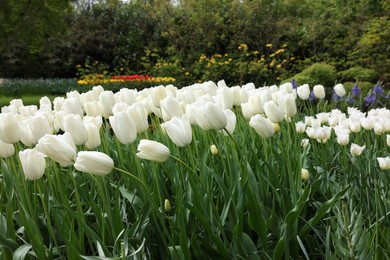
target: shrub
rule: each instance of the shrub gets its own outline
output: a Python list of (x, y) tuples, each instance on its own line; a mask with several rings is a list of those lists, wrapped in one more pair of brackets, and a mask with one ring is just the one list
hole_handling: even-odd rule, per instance
[(328, 89), (333, 87), (335, 83), (337, 74), (334, 66), (324, 63), (316, 63), (314, 64), (313, 64), (309, 67), (301, 72), (286, 80), (287, 81), (291, 81), (293, 78), (297, 83), (298, 85), (303, 84), (308, 84), (311, 86), (318, 84), (324, 85)]
[(373, 69), (364, 68), (359, 66), (356, 66), (343, 71), (338, 72), (338, 78), (342, 81), (356, 81), (375, 82), (378, 80), (378, 76), (377, 72)]

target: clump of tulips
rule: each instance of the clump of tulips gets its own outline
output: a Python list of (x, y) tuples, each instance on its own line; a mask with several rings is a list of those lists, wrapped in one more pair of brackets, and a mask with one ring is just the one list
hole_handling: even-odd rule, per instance
[[(338, 221), (344, 221), (346, 214), (363, 214), (361, 226), (373, 228), (366, 235), (373, 245), (373, 253), (379, 257), (389, 253), (379, 250), (390, 243), (379, 233), (381, 225), (389, 224), (390, 193), (382, 188), (390, 184), (390, 111), (384, 107), (363, 112), (353, 107), (343, 112), (326, 102), (324, 86), (315, 85), (312, 92), (308, 84), (295, 87), (290, 83), (257, 88), (251, 83), (241, 86), (228, 87), (224, 81), (210, 82), (195, 84), (179, 89), (172, 85), (158, 86), (140, 91), (124, 88), (115, 93), (97, 85), (85, 93), (73, 91), (51, 101), (46, 97), (41, 98), (39, 106), (25, 106), (19, 98), (0, 110), (0, 154), (2, 166), (1, 178), (0, 227), (7, 226), (6, 232), (0, 236), (0, 240), (6, 238), (9, 244), (0, 243), (0, 256), (10, 256), (26, 244), (24, 253), (37, 258), (94, 256), (119, 258), (124, 257), (201, 258), (213, 256), (220, 258), (275, 257), (315, 257), (319, 252), (342, 258), (342, 252), (326, 237), (335, 235), (335, 242), (343, 242), (342, 232)], [(324, 110), (317, 113), (308, 101), (312, 96), (319, 100), (316, 109)], [(334, 89), (339, 96), (347, 95), (342, 85), (337, 84)], [(353, 254), (362, 252), (357, 244)], [(41, 229), (37, 221), (43, 221), (45, 228)], [(5, 216), (16, 221), (5, 221)]]

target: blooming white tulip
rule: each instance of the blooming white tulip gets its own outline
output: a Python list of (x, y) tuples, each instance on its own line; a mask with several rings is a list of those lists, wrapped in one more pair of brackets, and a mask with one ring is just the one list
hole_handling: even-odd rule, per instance
[(63, 108), (67, 113), (68, 114), (79, 114), (81, 117), (84, 113), (83, 109), (79, 98), (75, 97), (70, 97), (72, 98), (68, 98), (63, 101)]
[(366, 118), (361, 118), (360, 121), (361, 125), (365, 130), (369, 131), (373, 129), (374, 128), (375, 120), (374, 121), (373, 117), (368, 117)]
[(36, 114), (38, 110), (38, 107), (35, 105), (30, 105), (28, 106), (23, 106), (19, 108), (19, 114), (25, 117), (27, 117), (32, 116)]
[(203, 130), (207, 130), (214, 129), (221, 130), (226, 127), (227, 123), (227, 119), (225, 114), (223, 110), (214, 103), (210, 102), (205, 102), (203, 106), (198, 106), (198, 113), (196, 114), (196, 118), (195, 118), (197, 123)]
[(42, 114), (38, 114), (34, 116), (33, 116), (28, 119), (29, 127), (33, 136), (35, 140), (34, 144), (35, 143), (42, 137), (47, 134), (52, 134), (53, 130), (51, 125), (46, 117)]
[(390, 147), (390, 134), (387, 134), (386, 137), (386, 141), (388, 146)]
[(337, 84), (334, 86), (334, 90), (336, 94), (340, 97), (342, 97), (346, 95), (346, 90), (345, 90), (343, 85), (341, 84)]
[(163, 123), (165, 129), (169, 137), (177, 146), (182, 147), (186, 146), (191, 143), (192, 139), (192, 130), (189, 121), (185, 115), (182, 118), (174, 117), (169, 121)]
[(355, 156), (360, 156), (365, 148), (367, 146), (360, 146), (354, 143), (352, 143), (350, 149), (351, 154)]
[(137, 136), (137, 133), (135, 124), (133, 120), (127, 112), (123, 111), (116, 113), (112, 116), (109, 117), (109, 121), (112, 128), (115, 134), (115, 135), (122, 144), (129, 144), (134, 142)]
[(88, 139), (88, 134), (83, 123), (83, 121), (80, 115), (76, 114), (69, 114), (64, 116), (63, 121), (63, 125), (65, 132), (69, 132), (71, 135), (75, 144), (78, 145), (82, 145), (86, 143)]
[(12, 144), (4, 143), (0, 138), (0, 158), (8, 158), (12, 156), (14, 154), (15, 150), (14, 145)]
[(264, 111), (267, 117), (271, 122), (276, 123), (282, 122), (284, 118), (284, 114), (281, 108), (277, 106), (277, 104), (273, 101), (269, 101), (264, 104)]
[(316, 85), (313, 87), (313, 91), (316, 98), (320, 99), (324, 99), (325, 97), (325, 89), (323, 85)]
[(46, 135), (41, 138), (35, 148), (40, 152), (44, 154), (53, 160), (59, 163), (63, 166), (68, 166), (72, 165), (76, 156), (76, 147), (70, 133), (67, 132), (62, 135)]
[(14, 99), (10, 101), (10, 106), (9, 106), (11, 109), (15, 114), (19, 113), (19, 109), (24, 106), (22, 99)]
[(128, 107), (129, 107), (127, 103), (121, 102), (119, 102), (115, 104), (112, 109), (112, 113), (114, 114), (118, 112), (125, 111), (127, 111)]
[(94, 100), (93, 101), (89, 101), (84, 103), (84, 109), (86, 113), (87, 116), (95, 117), (96, 116), (102, 115), (101, 106), (100, 106), (98, 101)]
[(296, 132), (299, 133), (304, 133), (306, 129), (306, 126), (304, 122), (300, 121), (301, 122), (298, 122), (295, 124), (296, 128)]
[(163, 86), (159, 86), (151, 88), (151, 92), (150, 95), (152, 103), (155, 107), (160, 107), (160, 101), (167, 97), (167, 89)]
[(111, 115), (112, 115), (112, 109), (115, 104), (115, 97), (113, 92), (111, 91), (103, 91), (99, 96), (99, 105), (102, 113), (102, 117), (107, 118)]
[(148, 115), (146, 110), (143, 105), (137, 103), (132, 105), (127, 109), (127, 112), (131, 117), (136, 125), (137, 133), (141, 133), (145, 132), (148, 128), (149, 126), (148, 119)]
[(290, 93), (291, 94), (284, 94), (282, 97), (282, 101), (281, 105), (282, 109), (287, 117), (293, 117), (297, 112), (297, 108), (294, 95)]
[(166, 161), (169, 157), (170, 156), (170, 152), (169, 148), (162, 144), (158, 142), (145, 139), (141, 139), (139, 144), (137, 149), (138, 149), (136, 156), (142, 159), (144, 159), (157, 162), (162, 162)]
[(184, 113), (184, 112), (180, 103), (177, 99), (170, 96), (167, 96), (167, 97), (160, 101), (160, 105), (162, 113), (162, 116), (164, 121), (168, 121), (172, 118), (176, 116), (177, 117), (181, 117)]
[(100, 134), (100, 129), (94, 124), (90, 122), (84, 122), (84, 126), (87, 132), (88, 136), (87, 142), (85, 143), (85, 147), (90, 150), (97, 148), (101, 143)]
[(349, 123), (349, 125), (351, 132), (355, 133), (359, 133), (361, 130), (361, 124), (360, 120), (350, 120)]
[(376, 122), (374, 125), (374, 133), (377, 135), (381, 135), (384, 131), (384, 126), (383, 122)]
[(299, 86), (297, 89), (297, 93), (298, 97), (302, 100), (307, 100), (309, 97), (310, 93), (310, 89), (308, 84), (306, 84)]
[(101, 152), (93, 151), (79, 151), (76, 160), (74, 164), (75, 169), (79, 171), (85, 172), (96, 175), (101, 176), (105, 176), (113, 170), (114, 166), (114, 162), (112, 158), (106, 154)]
[(8, 113), (4, 114), (0, 114), (0, 138), (3, 142), (11, 144), (17, 143), (20, 139), (21, 135), (21, 131), (18, 120), (16, 115), (12, 113)]
[(39, 152), (35, 149), (26, 149), (24, 150), (19, 152), (19, 156), (22, 167), (25, 177), (26, 180), (36, 180), (40, 179), (43, 175), (46, 167), (46, 164), (45, 159), (43, 154)]
[(385, 170), (389, 170), (390, 168), (390, 158), (389, 156), (387, 157), (378, 157), (377, 159), (380, 169)]
[(273, 126), (271, 122), (267, 119), (260, 115), (254, 115), (250, 120), (249, 124), (261, 137), (266, 139), (274, 135), (275, 131)]

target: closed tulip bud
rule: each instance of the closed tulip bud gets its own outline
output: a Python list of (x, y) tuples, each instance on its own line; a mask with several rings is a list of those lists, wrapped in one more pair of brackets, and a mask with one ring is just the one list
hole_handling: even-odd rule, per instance
[(38, 141), (34, 136), (31, 130), (30, 124), (29, 122), (31, 118), (26, 118), (20, 121), (19, 120), (19, 124), (21, 129), (21, 135), (20, 140), (25, 146), (30, 147), (34, 146)]
[(65, 132), (69, 132), (71, 135), (75, 144), (78, 145), (82, 145), (86, 143), (88, 139), (88, 134), (83, 123), (83, 121), (80, 115), (76, 114), (69, 114), (64, 116), (63, 120), (63, 124)]
[(341, 84), (337, 84), (334, 86), (334, 90), (336, 94), (340, 97), (342, 97), (346, 95), (346, 90), (345, 90), (343, 85)]
[(164, 210), (168, 212), (171, 210), (171, 205), (169, 200), (167, 199), (165, 199), (164, 204)]
[(352, 143), (350, 149), (351, 154), (354, 156), (360, 156), (365, 148), (367, 146), (360, 146), (354, 143)]
[(304, 182), (305, 181), (309, 179), (309, 171), (306, 169), (302, 169), (301, 172), (301, 178)]
[(134, 142), (137, 136), (137, 133), (135, 124), (133, 120), (128, 114), (128, 113), (123, 111), (121, 112), (115, 113), (114, 115), (109, 117), (109, 121), (112, 128), (115, 134), (115, 135), (122, 144), (129, 144)]
[(166, 122), (163, 124), (167, 133), (169, 137), (177, 146), (182, 147), (186, 146), (191, 143), (192, 139), (192, 130), (189, 121), (186, 116), (184, 116), (180, 118), (176, 117), (173, 117), (170, 121)]
[(168, 96), (167, 97), (160, 101), (160, 105), (162, 113), (162, 116), (164, 121), (168, 121), (174, 117), (181, 117), (184, 113), (182, 107), (178, 99)]
[(324, 99), (325, 97), (325, 90), (323, 85), (316, 85), (313, 87), (313, 91), (316, 98), (320, 99)]
[(104, 176), (108, 174), (113, 170), (114, 166), (114, 162), (112, 158), (106, 154), (101, 152), (93, 151), (79, 151), (76, 160), (74, 164), (76, 170), (100, 176)]
[(133, 104), (128, 108), (127, 113), (130, 115), (134, 122), (136, 126), (137, 133), (141, 133), (145, 132), (148, 128), (149, 126), (148, 119), (148, 115), (146, 109), (140, 104)]
[(298, 122), (295, 124), (296, 128), (296, 132), (299, 133), (304, 133), (306, 129), (306, 124), (303, 122)]
[(302, 100), (307, 100), (309, 97), (310, 93), (310, 89), (308, 84), (306, 84), (299, 86), (297, 89), (297, 93), (298, 97)]
[(389, 156), (387, 157), (378, 157), (377, 159), (380, 169), (385, 170), (389, 170), (390, 168), (390, 158)]
[(350, 120), (349, 123), (349, 125), (351, 132), (356, 133), (360, 132), (361, 130), (361, 125), (360, 120)]
[(287, 117), (293, 117), (297, 112), (297, 108), (294, 95), (292, 94), (284, 94), (282, 97), (282, 105), (281, 103), (282, 109)]
[(0, 158), (8, 158), (12, 156), (14, 154), (15, 150), (14, 145), (12, 144), (4, 143), (0, 138)]
[(50, 123), (46, 117), (42, 114), (37, 114), (37, 115), (30, 117), (28, 122), (31, 130), (32, 135), (34, 136), (35, 142), (36, 142), (42, 137), (47, 134), (51, 134), (53, 133), (53, 129)]
[(349, 134), (338, 134), (337, 137), (337, 141), (339, 145), (344, 146), (348, 144), (349, 142)]
[(152, 104), (156, 107), (160, 107), (160, 101), (167, 97), (167, 89), (163, 86), (156, 86), (158, 87), (151, 88), (151, 93), (150, 93)]
[(225, 136), (227, 136), (229, 132), (229, 134), (233, 134), (234, 130), (235, 130), (236, 122), (236, 117), (235, 113), (231, 110), (229, 109), (225, 109), (227, 110), (224, 110), (225, 115), (227, 119), (227, 122), (226, 129), (228, 133), (227, 134), (224, 130), (223, 132)]
[(111, 114), (112, 116), (112, 109), (116, 102), (115, 99), (114, 93), (111, 91), (103, 91), (99, 96), (99, 104), (102, 114), (102, 115), (104, 118), (108, 118)]
[(305, 138), (306, 139), (302, 139), (301, 144), (302, 147), (305, 148), (309, 145), (309, 139)]
[(22, 167), (25, 177), (26, 180), (36, 180), (40, 179), (43, 175), (46, 167), (46, 164), (45, 159), (43, 154), (39, 152), (35, 149), (26, 149), (24, 150), (19, 152), (19, 156)]
[(387, 146), (389, 146), (390, 148), (390, 134), (387, 134), (386, 137)]
[(81, 116), (85, 113), (84, 112), (82, 108), (82, 105), (79, 98), (75, 97), (71, 97), (64, 100), (63, 104), (63, 108), (67, 113), (68, 114), (77, 114)]
[(94, 100), (93, 101), (89, 101), (85, 103), (84, 104), (84, 109), (86, 113), (87, 116), (95, 117), (96, 116), (102, 115), (101, 106), (100, 106), (98, 101)]
[(123, 102), (118, 102), (120, 103), (117, 103), (113, 106), (112, 111), (113, 114), (124, 111), (127, 111), (128, 107), (129, 107), (128, 104), (127, 104)]
[(272, 125), (274, 129), (275, 133), (281, 132), (280, 131), (281, 129), (279, 124), (277, 123), (272, 123)]
[(383, 134), (384, 130), (384, 124), (381, 122), (376, 122), (374, 125), (374, 132), (376, 135), (380, 135)]
[(139, 144), (137, 149), (138, 149), (136, 156), (142, 159), (144, 159), (157, 162), (162, 162), (166, 161), (169, 157), (170, 156), (170, 152), (169, 148), (162, 144), (158, 142), (144, 139), (142, 139)]
[(219, 151), (217, 147), (216, 148), (216, 144), (215, 146), (214, 144), (210, 146), (210, 148), (211, 154), (215, 156), (216, 155), (218, 155)]
[(84, 126), (86, 130), (88, 135), (88, 139), (86, 143), (85, 142), (85, 147), (90, 150), (97, 148), (101, 143), (100, 135), (100, 131), (98, 127), (94, 124), (90, 122), (84, 122)]
[(280, 109), (274, 101), (269, 101), (264, 104), (264, 111), (267, 117), (271, 122), (276, 123), (282, 122), (284, 118), (284, 114), (282, 110), (283, 109)]
[(261, 137), (266, 139), (274, 135), (275, 131), (273, 126), (271, 122), (262, 116), (260, 115), (254, 115), (250, 120), (249, 124)]
[(68, 166), (72, 165), (76, 156), (76, 147), (70, 133), (67, 132), (62, 135), (46, 135), (41, 138), (35, 148), (40, 152), (44, 154), (53, 160), (59, 163), (63, 166)]
[(12, 144), (19, 142), (21, 135), (21, 131), (18, 120), (16, 115), (12, 113), (8, 113), (4, 114), (0, 114), (0, 138), (3, 142), (7, 143)]

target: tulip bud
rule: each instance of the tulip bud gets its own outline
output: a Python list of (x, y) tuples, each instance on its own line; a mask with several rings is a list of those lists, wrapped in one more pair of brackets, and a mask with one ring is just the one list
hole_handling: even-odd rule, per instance
[(89, 101), (85, 103), (84, 104), (84, 109), (86, 113), (87, 116), (95, 117), (96, 116), (102, 115), (101, 106), (100, 106), (98, 101), (94, 100), (93, 101)]
[(305, 180), (309, 179), (309, 171), (306, 169), (302, 169), (301, 172), (301, 178), (303, 181), (307, 181)]
[[(224, 109), (224, 113), (227, 119), (227, 122), (226, 129), (229, 134), (233, 134), (233, 133), (235, 129), (236, 123), (236, 117), (235, 113), (231, 110), (230, 109), (226, 109), (225, 111)], [(223, 131), (224, 135), (229, 135), (224, 131)]]
[(141, 133), (145, 132), (148, 128), (149, 127), (148, 120), (148, 115), (146, 109), (140, 104), (134, 104), (128, 108), (127, 113), (130, 115), (134, 122), (136, 126), (137, 133)]
[(334, 86), (334, 90), (336, 94), (340, 97), (342, 97), (346, 95), (346, 90), (345, 90), (343, 85), (341, 84), (337, 84)]
[(301, 100), (307, 100), (309, 97), (310, 93), (310, 89), (308, 84), (306, 84), (299, 86), (297, 89), (297, 94)]
[(112, 109), (115, 104), (115, 97), (113, 92), (111, 91), (103, 91), (99, 96), (99, 104), (102, 114), (102, 115), (104, 118), (108, 118), (111, 114), (112, 116)]
[(354, 156), (360, 156), (365, 148), (367, 146), (360, 146), (354, 143), (352, 143), (350, 149), (351, 154)]
[(325, 97), (325, 90), (323, 85), (316, 85), (313, 87), (313, 91), (316, 98), (320, 99), (324, 99)]
[(114, 131), (115, 134), (119, 141), (123, 144), (129, 144), (134, 142), (137, 136), (137, 133), (135, 124), (133, 120), (128, 114), (128, 113), (123, 111), (121, 112), (115, 113), (114, 115), (109, 117), (109, 121), (111, 126)]
[(281, 103), (282, 109), (287, 117), (293, 117), (297, 112), (297, 108), (294, 95), (292, 94), (284, 94), (282, 97), (282, 105)]
[(378, 157), (377, 159), (380, 169), (385, 170), (389, 170), (390, 168), (390, 158), (389, 156), (387, 157)]
[(163, 86), (156, 86), (158, 87), (151, 88), (151, 92), (150, 95), (152, 103), (155, 107), (160, 107), (160, 101), (167, 97), (167, 89)]
[(68, 166), (72, 165), (74, 160), (76, 156), (76, 147), (70, 133), (67, 132), (62, 135), (46, 135), (41, 138), (35, 148), (40, 152), (44, 154), (53, 160), (59, 163), (63, 166)]
[(295, 124), (296, 128), (296, 132), (299, 133), (304, 133), (306, 129), (306, 127), (305, 123), (301, 122), (298, 122)]
[(215, 156), (216, 155), (218, 155), (219, 151), (217, 147), (215, 147), (217, 146), (213, 144), (213, 146), (212, 144), (210, 148), (211, 154)]
[(387, 134), (386, 137), (387, 146), (389, 146), (390, 148), (390, 134)]
[(0, 158), (8, 158), (12, 156), (14, 154), (15, 150), (14, 145), (12, 144), (4, 143), (0, 138)]
[(86, 148), (91, 150), (97, 148), (101, 143), (100, 135), (100, 131), (98, 127), (94, 124), (90, 122), (84, 122), (84, 126), (87, 132), (88, 138), (86, 144), (85, 142), (85, 146)]
[(337, 141), (339, 145), (344, 146), (348, 144), (349, 142), (349, 134), (338, 134), (337, 137)]
[(104, 176), (111, 172), (113, 170), (114, 166), (114, 162), (111, 157), (105, 154), (105, 153), (94, 151), (82, 151), (78, 152), (76, 160), (74, 164), (75, 169), (79, 171), (85, 172), (96, 175), (100, 176)]
[(207, 102), (197, 108), (199, 109), (195, 119), (198, 124), (203, 130), (207, 130), (214, 129), (220, 130), (226, 127), (227, 123), (227, 119), (225, 114), (223, 110), (214, 103), (210, 102)]
[(276, 123), (282, 122), (284, 118), (284, 114), (282, 110), (278, 107), (274, 101), (269, 101), (264, 104), (264, 111), (267, 117), (271, 122)]
[(177, 99), (170, 96), (167, 96), (167, 97), (160, 101), (160, 105), (162, 113), (163, 119), (164, 121), (168, 121), (172, 118), (176, 116), (177, 117), (181, 117), (183, 114), (183, 110), (180, 103)]
[(173, 117), (170, 121), (166, 122), (163, 124), (167, 133), (169, 137), (177, 146), (182, 147), (183, 147), (191, 143), (192, 139), (192, 130), (189, 121), (186, 116), (184, 116), (180, 118), (176, 117)]
[(171, 205), (169, 200), (167, 199), (165, 199), (164, 204), (164, 210), (168, 212), (171, 210)]
[(137, 149), (138, 149), (136, 156), (140, 158), (157, 162), (162, 162), (166, 161), (169, 157), (170, 156), (170, 152), (169, 148), (162, 144), (158, 142), (145, 139), (141, 139), (139, 144)]
[(21, 131), (18, 120), (16, 115), (12, 113), (8, 113), (4, 114), (0, 114), (0, 138), (3, 142), (7, 143), (12, 144), (19, 142), (21, 135)]
[(306, 139), (302, 139), (301, 144), (302, 147), (305, 148), (309, 145), (309, 139), (305, 138)]
[(260, 115), (254, 115), (250, 120), (249, 124), (261, 137), (266, 139), (274, 135), (275, 131), (273, 126), (271, 122), (262, 116)]
[(22, 167), (25, 177), (26, 180), (36, 180), (40, 179), (43, 175), (46, 167), (46, 164), (45, 159), (43, 154), (38, 152), (36, 149), (26, 149), (24, 150), (19, 152), (19, 156)]
[(36, 142), (42, 137), (47, 134), (52, 134), (53, 130), (51, 125), (46, 117), (42, 114), (37, 114), (37, 115), (30, 117), (28, 123), (29, 121), (29, 126), (32, 134), (35, 139), (35, 143)]

